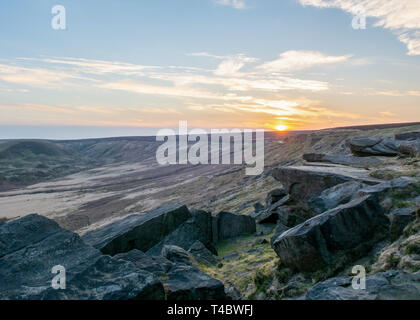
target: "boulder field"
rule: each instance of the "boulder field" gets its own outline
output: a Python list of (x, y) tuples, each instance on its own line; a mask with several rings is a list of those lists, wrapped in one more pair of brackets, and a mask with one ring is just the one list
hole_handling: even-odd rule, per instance
[[(255, 231), (255, 222), (252, 218), (224, 212), (213, 217), (207, 212), (194, 210), (190, 212), (186, 206), (173, 205), (160, 208), (142, 215), (133, 215), (91, 232), (82, 237), (61, 227), (55, 222), (42, 216), (34, 214), (0, 224), (0, 299), (91, 300), (130, 300), (134, 299), (157, 300), (163, 299), (176, 300), (228, 299), (223, 283), (207, 275), (196, 266), (196, 261), (205, 264), (214, 264), (218, 262), (212, 239), (225, 239), (238, 235)], [(65, 269), (65, 288), (55, 289), (51, 285), (55, 275), (52, 269), (58, 266)], [(230, 232), (225, 230), (232, 225)]]
[[(410, 176), (397, 175), (397, 177), (385, 180), (375, 178), (370, 168), (379, 167), (383, 170), (387, 170), (385, 157), (396, 157), (391, 166), (397, 167), (403, 161), (416, 163), (420, 144), (418, 133), (396, 135), (396, 139), (388, 138), (357, 138), (346, 142), (353, 155), (304, 154), (303, 158), (306, 162), (302, 165), (280, 166), (272, 170), (272, 175), (283, 186), (270, 192), (266, 197), (265, 206), (259, 206), (251, 216), (255, 218), (258, 224), (276, 224), (271, 241), (271, 246), (279, 258), (279, 267), (298, 278), (304, 275), (325, 274), (327, 278), (338, 274), (353, 264), (368, 259), (375, 259), (374, 252), (380, 253), (379, 249), (388, 246), (398, 253), (399, 261), (393, 262), (392, 255), (385, 264), (381, 255), (382, 266), (410, 265), (409, 270), (419, 271), (415, 267), (419, 257), (416, 231), (420, 196), (420, 176), (412, 171)], [(392, 270), (367, 276), (369, 290), (360, 292), (351, 288), (351, 277), (337, 277), (328, 279), (319, 283), (309, 290), (303, 298), (314, 300), (335, 299), (420, 299), (419, 274), (400, 270)], [(407, 243), (403, 253), (398, 252), (398, 242)], [(288, 284), (283, 285), (283, 289), (293, 285), (293, 276)], [(268, 290), (275, 291), (276, 283)], [(308, 282), (300, 284), (308, 287)], [(399, 239), (405, 237), (405, 241)]]

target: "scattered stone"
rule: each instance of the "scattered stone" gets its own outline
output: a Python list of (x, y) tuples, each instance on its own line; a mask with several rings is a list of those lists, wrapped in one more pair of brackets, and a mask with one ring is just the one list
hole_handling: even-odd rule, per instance
[(234, 260), (239, 257), (239, 254), (237, 253), (231, 253), (223, 257), (223, 260), (227, 261), (230, 260)]
[(191, 217), (191, 213), (186, 206), (173, 205), (160, 208), (141, 215), (131, 215), (119, 221), (110, 224), (101, 228), (92, 231), (83, 236), (83, 240), (87, 243), (100, 250), (105, 254), (113, 255), (126, 252), (135, 249), (145, 252), (161, 241), (164, 237), (173, 231), (184, 222)]
[(263, 249), (262, 247), (257, 247), (259, 248), (253, 248), (248, 250), (247, 253), (251, 254), (256, 253), (260, 253), (264, 250)]
[(367, 196), (355, 200), (319, 215), (291, 229), (284, 232), (274, 240), (272, 246), (275, 251), (284, 265), (290, 266), (302, 271), (314, 271), (324, 266), (332, 264), (337, 256), (345, 250), (355, 250), (354, 255), (356, 256), (360, 254), (356, 248), (362, 244), (368, 246), (370, 242), (379, 240), (383, 235), (384, 230), (388, 225), (388, 220), (385, 215), (383, 209), (373, 197)]
[(412, 274), (401, 271), (392, 270), (387, 272), (375, 274), (366, 278), (366, 290), (358, 290), (352, 288), (352, 281), (353, 277), (344, 277), (332, 278), (318, 284), (308, 291), (306, 295), (306, 299), (311, 300), (418, 300), (420, 296), (420, 272)]

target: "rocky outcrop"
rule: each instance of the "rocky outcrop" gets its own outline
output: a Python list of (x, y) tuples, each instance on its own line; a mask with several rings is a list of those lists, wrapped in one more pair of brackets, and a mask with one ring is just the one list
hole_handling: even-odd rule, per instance
[(320, 154), (312, 153), (304, 154), (303, 157), (304, 160), (309, 162), (328, 163), (353, 166), (365, 168), (366, 167), (377, 166), (382, 164), (384, 162), (375, 157), (359, 157), (340, 155)]
[(394, 270), (376, 274), (366, 278), (366, 290), (354, 289), (352, 286), (353, 277), (344, 277), (332, 278), (318, 284), (308, 291), (306, 295), (306, 299), (311, 300), (418, 300), (420, 297), (420, 272), (412, 274)]
[(309, 201), (311, 208), (318, 214), (334, 208), (342, 204), (349, 202), (357, 191), (363, 188), (365, 185), (359, 182), (355, 181), (350, 181), (345, 183), (337, 185), (331, 188), (324, 190), (319, 196), (311, 198)]
[(359, 245), (364, 244), (364, 250), (370, 242), (378, 240), (385, 235), (384, 231), (388, 227), (388, 222), (383, 209), (372, 196), (365, 196), (316, 216), (297, 226), (284, 232), (276, 239), (272, 242), (272, 246), (279, 257), (283, 264), (304, 271), (314, 271), (327, 265), (332, 265), (338, 256), (346, 250), (354, 250), (353, 255), (357, 256), (361, 254), (357, 251)]
[(127, 252), (133, 249), (137, 249), (144, 252), (150, 249), (162, 240), (192, 216), (190, 212), (186, 206), (173, 205), (160, 208), (142, 215), (131, 215), (119, 221), (110, 224), (104, 227), (91, 231), (83, 236), (83, 240), (88, 244), (102, 251), (103, 253), (113, 255), (120, 253)]
[(164, 239), (155, 245), (150, 250), (146, 251), (148, 255), (160, 255), (162, 248), (166, 245), (175, 245), (187, 250), (197, 241), (201, 242), (214, 253), (216, 253), (212, 243), (213, 238), (212, 223), (212, 218), (211, 213), (199, 210), (191, 210), (192, 217), (183, 223), (171, 233), (167, 235)]
[(395, 139), (398, 140), (409, 141), (420, 140), (420, 132), (407, 132), (409, 133), (405, 133), (397, 134), (395, 135)]
[[(60, 228), (56, 222), (35, 214), (0, 225), (0, 276), (1, 280), (0, 293), (0, 299), (122, 299), (164, 299), (162, 283), (155, 278), (151, 273), (137, 268), (130, 262), (121, 262), (102, 255), (100, 251), (84, 243), (77, 234)], [(50, 286), (55, 275), (52, 272), (52, 268), (59, 265), (64, 266), (66, 274), (66, 289), (56, 290)]]
[(406, 190), (406, 193), (410, 193), (410, 189), (412, 189), (413, 197), (417, 196), (419, 194), (416, 190), (416, 185), (418, 186), (420, 183), (420, 178), (404, 177), (400, 177), (389, 181), (383, 182), (379, 184), (365, 187), (359, 190), (354, 196), (354, 198), (367, 195), (374, 195), (380, 201), (384, 200), (387, 197), (393, 192), (397, 191)]
[(213, 233), (213, 241), (216, 242), (218, 241), (236, 237), (245, 234), (252, 234), (256, 232), (256, 226), (255, 219), (249, 216), (248, 216), (221, 211), (220, 213), (213, 217), (212, 227)]
[(357, 156), (394, 156), (399, 155), (398, 146), (393, 139), (387, 138), (377, 138), (362, 137), (358, 138), (350, 140), (350, 148), (352, 153)]
[(381, 183), (381, 180), (375, 179), (368, 176), (369, 171), (367, 170), (336, 165), (330, 165), (328, 166), (298, 166), (278, 167), (273, 170), (273, 177), (277, 180), (281, 182), (290, 195), (293, 200), (307, 210), (311, 210), (311, 207), (308, 202), (311, 198), (319, 196), (323, 191), (337, 185), (352, 181), (368, 184), (369, 185)]
[(174, 264), (167, 274), (168, 280), (165, 281), (165, 288), (168, 301), (169, 300), (227, 300), (223, 283), (218, 280), (212, 278), (193, 265), (189, 259), (189, 254), (181, 248), (174, 246), (165, 246), (162, 250), (162, 255), (172, 262), (175, 263)]

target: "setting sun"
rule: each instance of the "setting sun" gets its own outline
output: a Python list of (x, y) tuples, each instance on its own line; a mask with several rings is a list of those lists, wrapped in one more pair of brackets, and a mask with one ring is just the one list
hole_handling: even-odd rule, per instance
[(289, 127), (285, 125), (278, 125), (274, 128), (278, 131), (286, 131)]

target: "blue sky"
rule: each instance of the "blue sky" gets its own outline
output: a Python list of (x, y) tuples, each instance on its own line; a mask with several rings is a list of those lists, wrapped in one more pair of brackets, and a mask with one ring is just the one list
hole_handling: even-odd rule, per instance
[[(111, 135), (123, 135), (139, 127), (173, 127), (181, 120), (188, 120), (191, 126), (206, 128), (221, 127), (254, 127), (272, 128), (283, 126), (295, 129), (308, 129), (357, 124), (419, 121), (420, 83), (420, 0), (160, 0), (100, 0), (80, 1), (18, 0), (0, 2), (0, 138), (10, 138), (10, 128), (21, 128), (24, 137), (80, 137), (77, 128), (83, 126), (90, 128), (86, 136), (104, 136), (103, 127), (114, 127)], [(58, 3), (66, 8), (66, 30), (52, 30), (51, 25), (51, 8)], [(352, 29), (353, 10), (358, 5), (362, 5), (367, 16), (366, 30)], [(28, 128), (43, 127), (34, 133)]]

